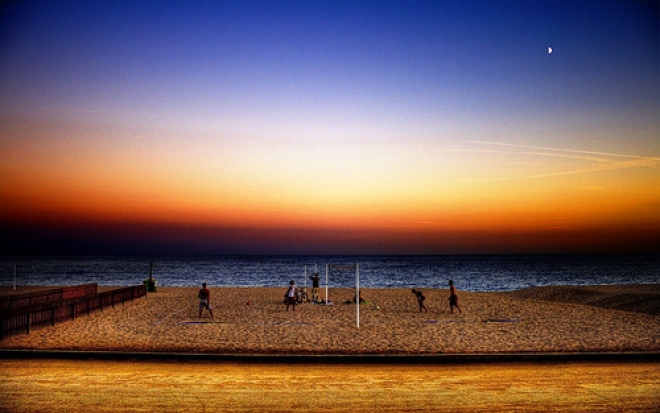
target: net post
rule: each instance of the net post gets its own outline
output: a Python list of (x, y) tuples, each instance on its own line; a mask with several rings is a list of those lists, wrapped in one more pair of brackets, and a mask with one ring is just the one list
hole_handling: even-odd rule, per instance
[(356, 327), (359, 328), (360, 326), (360, 306), (359, 285), (359, 264), (356, 264), (356, 317)]

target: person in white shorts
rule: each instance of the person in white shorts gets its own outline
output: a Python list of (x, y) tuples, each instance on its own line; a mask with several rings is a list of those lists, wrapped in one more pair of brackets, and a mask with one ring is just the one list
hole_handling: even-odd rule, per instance
[(199, 290), (198, 297), (200, 299), (199, 308), (199, 318), (203, 317), (202, 316), (202, 311), (204, 308), (208, 309), (212, 319), (214, 316), (212, 307), (210, 303), (211, 293), (210, 295), (210, 290), (206, 288), (206, 283), (203, 283), (202, 286), (203, 288)]
[(286, 311), (288, 311), (290, 305), (294, 306), (293, 307), (293, 311), (295, 311), (296, 304), (295, 289), (295, 283), (292, 279), (289, 283), (290, 285), (285, 294), (286, 306)]

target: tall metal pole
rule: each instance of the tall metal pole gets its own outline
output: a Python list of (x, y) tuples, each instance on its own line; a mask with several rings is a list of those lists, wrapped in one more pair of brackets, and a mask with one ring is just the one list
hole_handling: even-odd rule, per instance
[(359, 285), (359, 264), (356, 264), (356, 327), (359, 328), (360, 312), (359, 313), (360, 306)]
[(14, 263), (13, 276), (13, 290), (16, 290), (17, 286), (17, 265), (18, 264)]
[(326, 277), (325, 300), (326, 305), (328, 305), (328, 288), (329, 270), (329, 264), (326, 263)]

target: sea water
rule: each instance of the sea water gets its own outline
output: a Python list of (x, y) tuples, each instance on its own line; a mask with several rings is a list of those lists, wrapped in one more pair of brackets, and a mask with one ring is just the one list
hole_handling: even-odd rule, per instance
[(21, 258), (3, 257), (0, 261), (0, 285), (11, 286), (14, 282), (14, 267), (17, 285), (71, 285), (96, 282), (101, 286), (124, 286), (140, 284), (149, 274), (151, 261), (153, 274), (159, 286), (199, 286), (203, 281), (212, 286), (287, 286), (290, 279), (302, 286), (312, 286), (308, 276), (318, 270), (323, 287), (328, 282), (329, 287), (354, 287), (358, 270), (360, 286), (366, 288), (447, 288), (448, 280), (453, 279), (459, 289), (467, 291), (508, 291), (534, 286), (616, 284), (656, 284), (660, 282), (660, 255), (492, 255), (462, 256), (233, 256), (211, 257), (39, 257)]

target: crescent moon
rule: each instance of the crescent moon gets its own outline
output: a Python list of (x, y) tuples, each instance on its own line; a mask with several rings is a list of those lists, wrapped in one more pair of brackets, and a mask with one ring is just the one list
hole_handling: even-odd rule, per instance
[(548, 54), (552, 54), (553, 51), (552, 47), (548, 47)]

